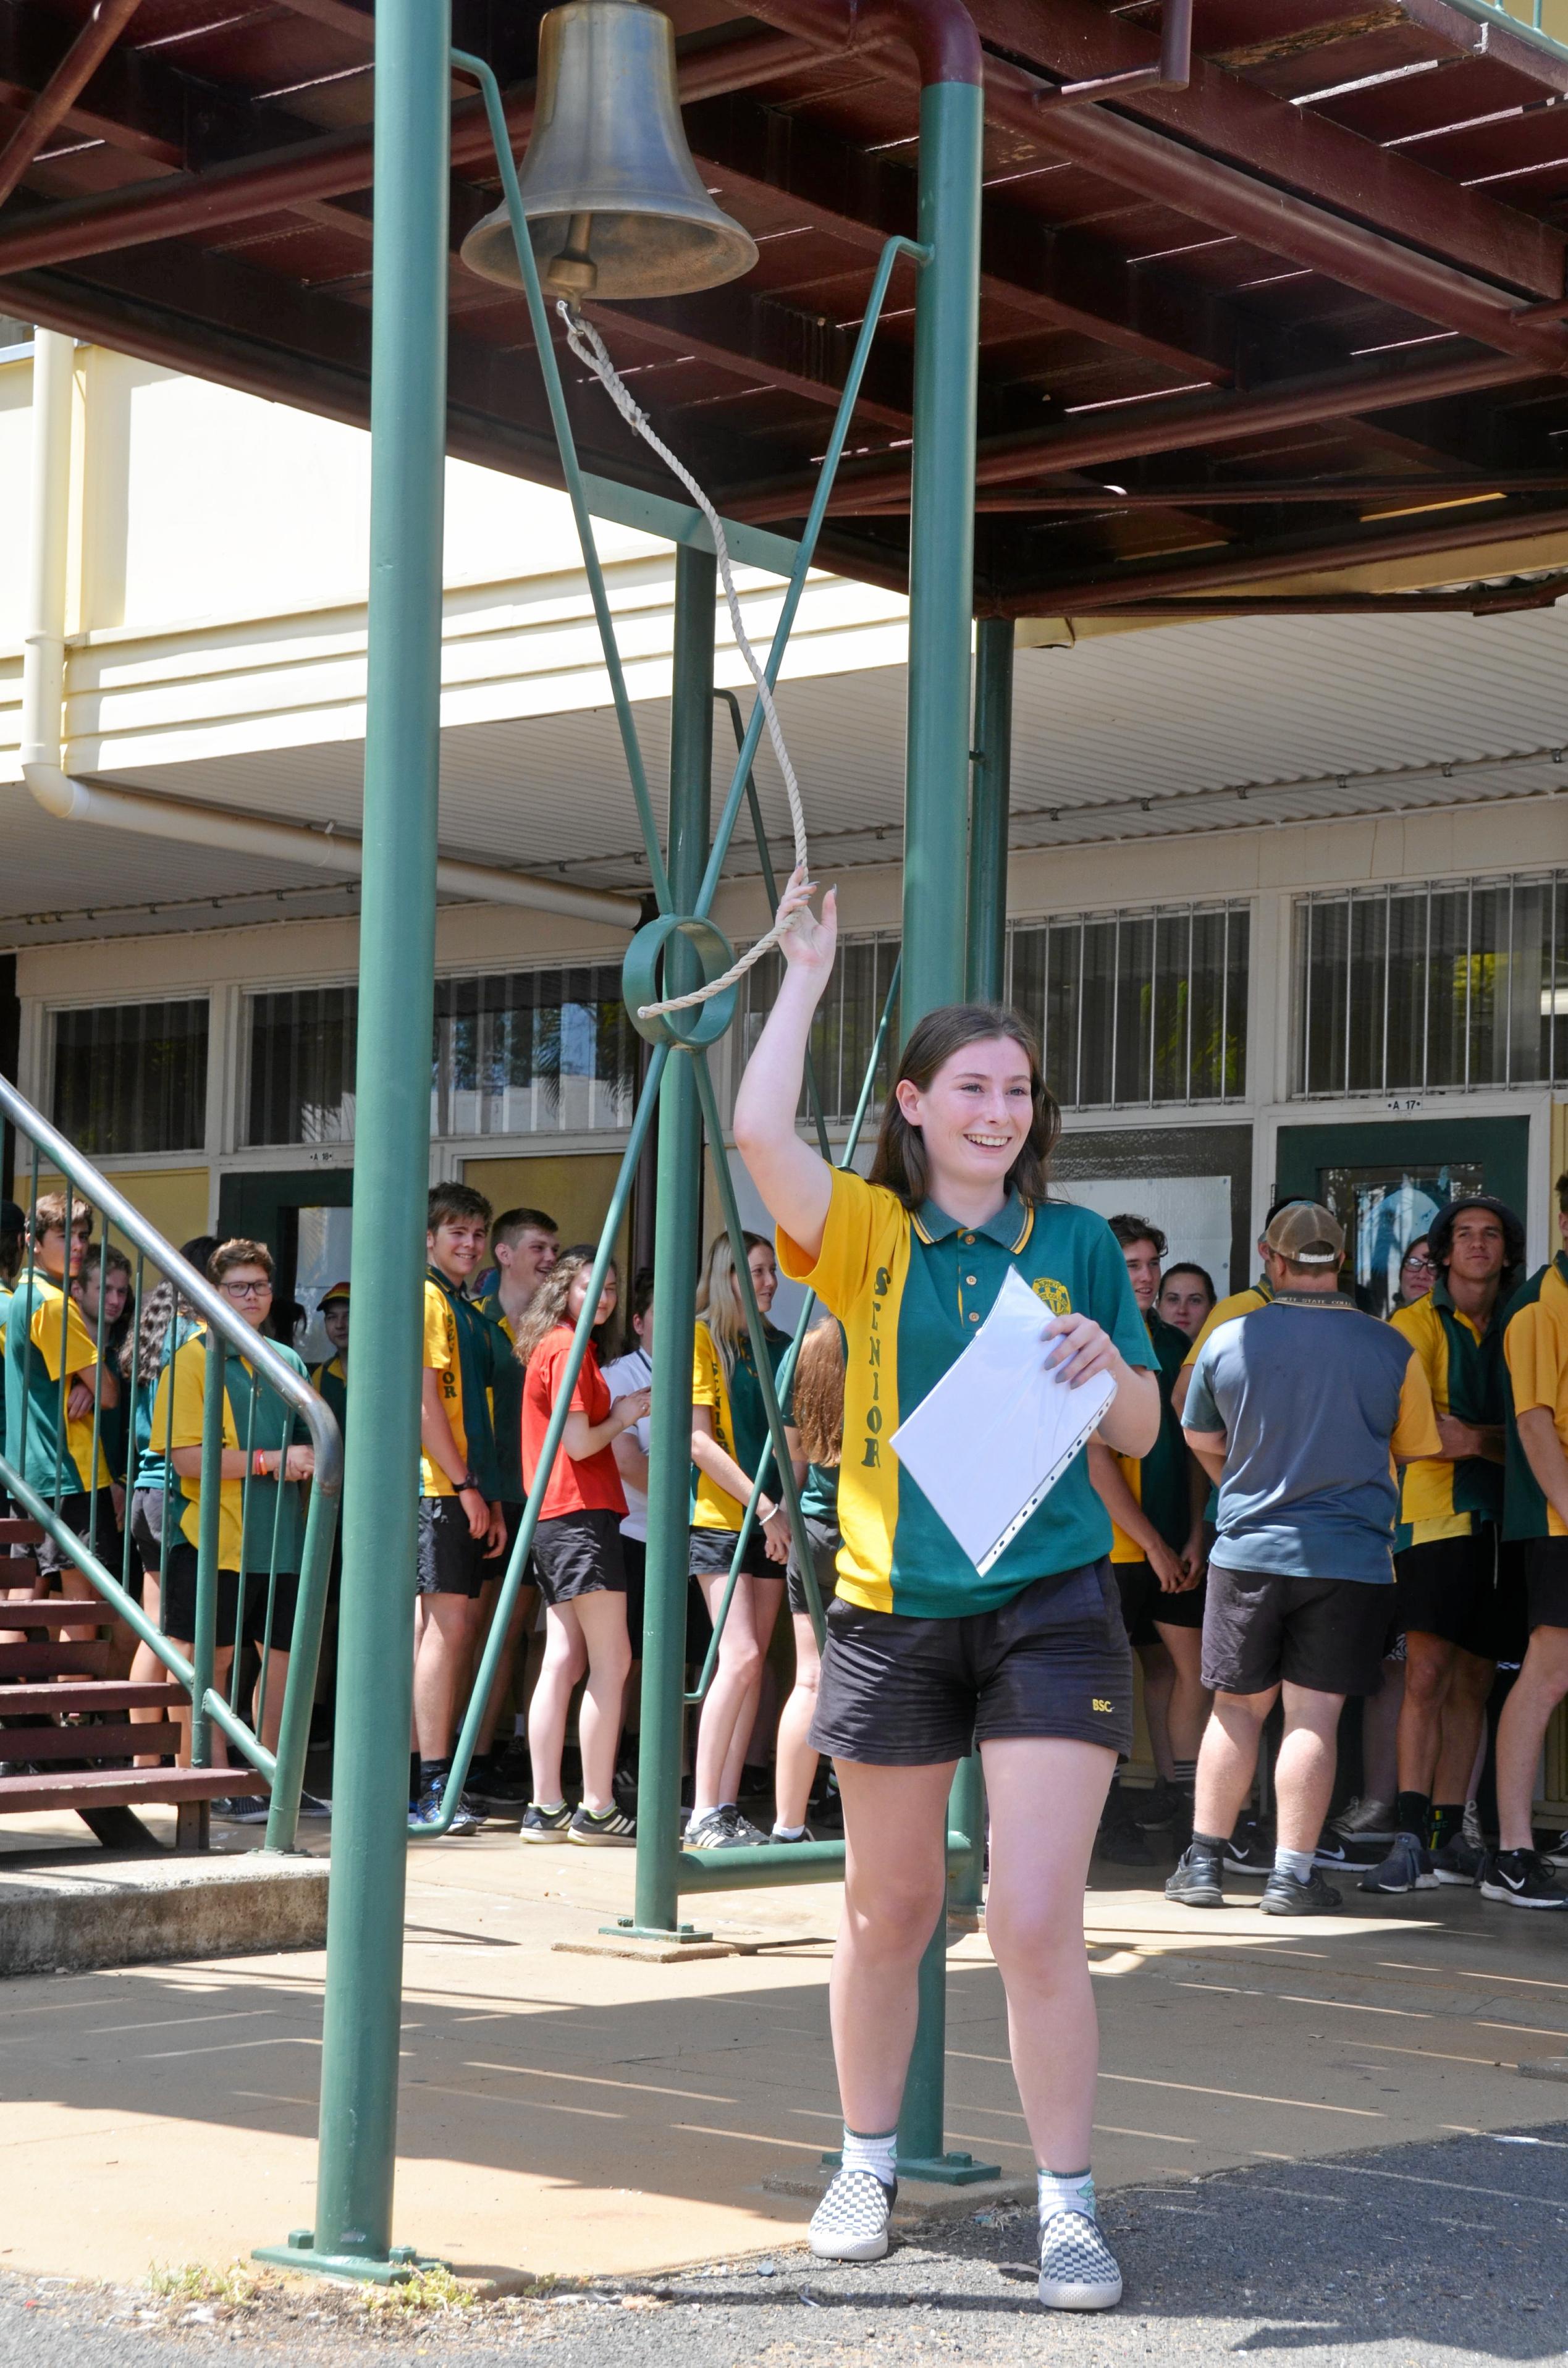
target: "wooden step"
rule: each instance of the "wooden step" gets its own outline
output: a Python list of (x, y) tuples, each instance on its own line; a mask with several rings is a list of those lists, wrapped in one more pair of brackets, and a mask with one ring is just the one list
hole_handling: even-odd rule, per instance
[(38, 1565), (32, 1558), (19, 1555), (0, 1556), (0, 1581), (7, 1593), (26, 1592), (37, 1586)]
[(36, 1544), (42, 1542), (45, 1534), (41, 1525), (24, 1518), (8, 1517), (0, 1520), (0, 1547)]
[(139, 1756), (159, 1757), (176, 1752), (183, 1729), (177, 1724), (163, 1721), (134, 1724), (128, 1722), (66, 1726), (49, 1725), (0, 1729), (0, 1759), (38, 1760), (75, 1759), (92, 1762), (131, 1759)]
[(0, 1600), (0, 1629), (62, 1629), (74, 1626), (91, 1628), (119, 1624), (119, 1617), (98, 1597), (74, 1598), (49, 1595)]
[[(42, 1679), (55, 1673), (81, 1677), (103, 1677), (109, 1668), (111, 1645), (104, 1640), (64, 1641), (57, 1639), (47, 1642), (0, 1643), (0, 1680), (7, 1677)], [(5, 1715), (5, 1688), (0, 1685), (0, 1715)]]
[(261, 1774), (246, 1766), (215, 1769), (109, 1769), (0, 1778), (0, 1816), (76, 1809), (96, 1810), (105, 1806), (189, 1802), (243, 1795), (264, 1795), (268, 1789)]
[(173, 1710), (186, 1702), (185, 1690), (173, 1679), (158, 1681), (94, 1681), (27, 1684), (0, 1688), (0, 1721), (16, 1715), (121, 1711), (142, 1707)]

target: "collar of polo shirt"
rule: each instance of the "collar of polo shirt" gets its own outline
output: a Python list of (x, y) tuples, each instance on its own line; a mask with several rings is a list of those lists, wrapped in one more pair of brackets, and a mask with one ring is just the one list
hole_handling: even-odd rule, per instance
[(1010, 1192), (1002, 1208), (981, 1226), (964, 1227), (928, 1198), (913, 1220), (915, 1234), (928, 1246), (958, 1235), (967, 1242), (982, 1235), (1015, 1255), (1025, 1247), (1033, 1226), (1034, 1210), (1015, 1192)]

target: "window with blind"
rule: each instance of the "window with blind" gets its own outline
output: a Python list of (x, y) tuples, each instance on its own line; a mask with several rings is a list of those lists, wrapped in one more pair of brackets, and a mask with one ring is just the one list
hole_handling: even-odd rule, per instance
[(1408, 884), (1304, 897), (1297, 905), (1294, 922), (1294, 1092), (1302, 1099), (1561, 1083), (1568, 1075), (1568, 871), (1497, 879)]
[[(830, 1122), (847, 1122), (857, 1108), (900, 948), (897, 937), (882, 936), (840, 942), (833, 974), (812, 1022), (809, 1049), (824, 1117)], [(742, 1053), (748, 1060), (782, 982), (782, 958), (771, 951), (745, 976), (742, 1021)], [(878, 1064), (869, 1110), (879, 1111), (892, 1076), (898, 1039), (896, 1010)], [(801, 1116), (809, 1115), (809, 1100), (802, 1099)]]
[(253, 995), (247, 998), (248, 1068), (246, 1141), (249, 1145), (326, 1145), (352, 1141), (355, 1129), (355, 1064), (358, 996), (355, 986), (340, 985)]
[(196, 1151), (205, 1144), (210, 1003), (203, 997), (57, 1010), (53, 1016), (53, 1121), (62, 1133), (90, 1156)]
[(437, 981), (431, 1131), (441, 1137), (583, 1132), (626, 1127), (631, 1122), (637, 1078), (637, 1039), (622, 1002), (619, 964), (597, 964)]
[[(637, 1076), (636, 1039), (621, 1001), (619, 966), (603, 964), (437, 980), (432, 1053), (431, 1132), (440, 1137), (573, 1133), (620, 1128), (630, 1124)], [(356, 988), (343, 986), (252, 996), (249, 999), (248, 1142), (252, 1146), (348, 1143), (355, 1133)]]
[(1010, 932), (1009, 998), (1040, 1031), (1047, 1079), (1064, 1110), (1233, 1101), (1244, 1096), (1250, 914), (1245, 904), (1226, 902), (1019, 925)]

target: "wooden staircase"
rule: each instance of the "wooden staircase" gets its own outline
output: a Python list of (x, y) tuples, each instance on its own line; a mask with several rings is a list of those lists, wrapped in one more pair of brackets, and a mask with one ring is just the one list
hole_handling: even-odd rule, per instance
[[(7, 1550), (37, 1545), (44, 1534), (34, 1522), (0, 1519), (0, 1816), (74, 1810), (106, 1847), (141, 1849), (161, 1847), (134, 1811), (158, 1803), (176, 1807), (176, 1850), (207, 1848), (210, 1804), (214, 1798), (266, 1794), (266, 1780), (245, 1763), (205, 1770), (132, 1766), (134, 1759), (176, 1754), (181, 1731), (172, 1713), (186, 1702), (185, 1691), (174, 1679), (137, 1682), (108, 1677), (113, 1647), (103, 1631), (115, 1623), (99, 1602), (43, 1592), (35, 1560)], [(131, 1723), (131, 1710), (161, 1710), (163, 1718)], [(88, 1639), (62, 1633), (90, 1628), (99, 1632)], [(48, 1722), (16, 1726), (14, 1720)]]

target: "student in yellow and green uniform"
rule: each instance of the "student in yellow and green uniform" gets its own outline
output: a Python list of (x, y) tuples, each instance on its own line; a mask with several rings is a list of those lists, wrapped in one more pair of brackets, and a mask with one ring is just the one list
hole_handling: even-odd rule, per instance
[(1483, 1865), (1480, 1885), (1483, 1897), (1524, 1907), (1551, 1910), (1568, 1907), (1568, 1896), (1553, 1879), (1553, 1866), (1568, 1862), (1562, 1842), (1549, 1857), (1536, 1851), (1531, 1811), (1540, 1756), (1551, 1715), (1568, 1692), (1568, 1172), (1554, 1184), (1560, 1247), (1553, 1260), (1528, 1280), (1503, 1312), (1503, 1346), (1509, 1383), (1505, 1473), (1505, 1536), (1524, 1541), (1529, 1645), (1499, 1723), (1496, 1749), (1499, 1848)]
[[(490, 1236), (494, 1284), (473, 1303), (493, 1326), (490, 1403), (505, 1545), (501, 1555), (488, 1566), (484, 1588), (481, 1647), (488, 1635), (494, 1602), (523, 1516), (527, 1493), (521, 1454), (525, 1367), (517, 1352), (519, 1329), (543, 1281), (551, 1274), (560, 1257), (559, 1230), (552, 1217), (536, 1208), (520, 1207), (506, 1210), (494, 1221)], [(466, 1791), (475, 1807), (497, 1817), (521, 1817), (534, 1792), (520, 1723), (524, 1701), (516, 1655), (538, 1615), (532, 1556), (514, 1606), (507, 1638), (484, 1709)], [(509, 1700), (517, 1726), (514, 1751), (495, 1740), (500, 1716)]]
[[(414, 1720), (419, 1765), (410, 1810), (413, 1823), (428, 1823), (438, 1812), (450, 1769), (458, 1704), (471, 1677), (483, 1628), (484, 1587), (506, 1543), (489, 1396), (501, 1336), (464, 1292), (485, 1254), (492, 1212), (489, 1201), (472, 1187), (454, 1182), (432, 1186), (428, 1198), (424, 1316), (421, 1488), (417, 1565), (419, 1622), (414, 1665)], [(453, 1836), (474, 1831), (482, 1814), (464, 1799), (448, 1832)]]
[[(303, 1529), (303, 1486), (313, 1472), (313, 1451), (288, 1406), (233, 1349), (224, 1346), (223, 1443), (221, 1455), (215, 1684), (222, 1689), (236, 1649), (254, 1645), (261, 1660), (253, 1711), (263, 1743), (273, 1748), (278, 1738), (296, 1615)], [(205, 1329), (182, 1342), (159, 1378), (152, 1412), (152, 1437), (170, 1441), (169, 1459), (182, 1492), (178, 1538), (168, 1545), (161, 1611), (165, 1634), (189, 1655), (196, 1628), (207, 1359), (219, 1349)], [(265, 1329), (273, 1300), (273, 1259), (265, 1244), (237, 1236), (219, 1246), (209, 1261), (209, 1281), (257, 1334)], [(241, 1795), (215, 1807), (244, 1822), (265, 1821), (266, 1803)], [(273, 1340), (268, 1347), (304, 1378), (306, 1368), (292, 1348)], [(213, 1731), (214, 1764), (228, 1762), (224, 1737)], [(325, 1804), (306, 1794), (301, 1814), (325, 1815)], [(180, 1756), (188, 1756), (188, 1726)]]
[(1111, 1557), (1130, 1642), (1142, 1665), (1144, 1713), (1159, 1781), (1152, 1793), (1131, 1797), (1114, 1782), (1100, 1837), (1101, 1854), (1118, 1863), (1153, 1863), (1142, 1829), (1175, 1826), (1184, 1845), (1189, 1830), (1197, 1755), (1210, 1705), (1199, 1670), (1204, 1602), (1202, 1522), (1208, 1483), (1187, 1449), (1171, 1394), (1189, 1346), (1188, 1336), (1159, 1316), (1156, 1305), (1168, 1242), (1163, 1231), (1143, 1218), (1125, 1213), (1109, 1218), (1157, 1361), (1162, 1428), (1151, 1452), (1141, 1459), (1116, 1456), (1091, 1440), (1088, 1468), (1114, 1526)]
[[(29, 1258), (17, 1278), (7, 1315), (5, 1354), (6, 1454), (25, 1483), (47, 1501), (69, 1531), (88, 1544), (112, 1575), (119, 1576), (119, 1546), (108, 1462), (100, 1432), (97, 1468), (93, 1457), (95, 1417), (119, 1406), (119, 1376), (107, 1362), (99, 1372), (97, 1345), (71, 1293), (71, 1283), (80, 1275), (91, 1235), (92, 1213), (78, 1197), (71, 1201), (69, 1241), (66, 1235), (66, 1195), (40, 1195), (32, 1211)], [(63, 1595), (92, 1598), (91, 1584), (56, 1540), (47, 1536), (34, 1551), (40, 1576), (57, 1576)]]
[(809, 1031), (832, 974), (837, 920), (831, 891), (816, 921), (799, 871), (779, 905), (784, 980), (742, 1081), (733, 1116), (736, 1145), (776, 1224), (784, 1272), (817, 1291), (846, 1329), (845, 1415), (836, 1499), (842, 1543), (812, 1741), (834, 1755), (846, 1826), (846, 1897), (834, 1972), (834, 2041), (845, 2123), (841, 2168), (812, 2219), (809, 2244), (821, 2258), (870, 2260), (885, 2254), (897, 2181), (896, 2133), (915, 2027), (920, 1962), (944, 1909), (947, 1798), (957, 1762), (979, 1743), (989, 1801), (991, 1851), (986, 1934), (1007, 1990), (1009, 2043), (1038, 2170), (1040, 2300), (1048, 2308), (1105, 2308), (1120, 2300), (1121, 2275), (1097, 2226), (1089, 2162), (1097, 2045), (1081, 1914), (1095, 1833), (1118, 1755), (1131, 1744), (1131, 1661), (1108, 1559), (1112, 1526), (1076, 1456), (983, 1577), (892, 1452), (892, 1433), (961, 1356), (1013, 1272), (1040, 1299), (1040, 1364), (1069, 1388), (1105, 1374), (1115, 1385), (1098, 1429), (1112, 1452), (1142, 1458), (1155, 1443), (1161, 1413), (1152, 1350), (1116, 1240), (1095, 1213), (1047, 1197), (1047, 1161), (1060, 1125), (1029, 1029), (1006, 1006), (957, 1006), (928, 1012), (912, 1030), (885, 1104), (869, 1180), (828, 1167), (795, 1131)]
[(335, 1283), (324, 1293), (319, 1305), (320, 1320), (333, 1353), (311, 1372), (312, 1384), (331, 1410), (342, 1433), (346, 1430), (347, 1417), (350, 1319), (350, 1284), (346, 1281)]
[[(736, 1801), (761, 1688), (762, 1668), (783, 1596), (790, 1547), (790, 1528), (744, 1310), (732, 1245), (723, 1235), (712, 1244), (699, 1296), (694, 1353), (692, 1453), (695, 1463), (689, 1568), (713, 1620), (717, 1617), (756, 1472), (767, 1463), (756, 1518), (723, 1631), (714, 1679), (702, 1710), (696, 1740), (693, 1808), (685, 1837), (687, 1849), (703, 1850), (753, 1846), (767, 1838), (740, 1815)], [(759, 1235), (744, 1235), (748, 1272), (764, 1328), (771, 1371), (776, 1375), (789, 1338), (767, 1321), (778, 1282), (773, 1246)]]
[(1403, 1468), (1395, 1559), (1397, 1628), (1405, 1637), (1404, 1683), (1396, 1736), (1397, 1793), (1394, 1841), (1387, 1858), (1359, 1879), (1362, 1890), (1396, 1893), (1438, 1884), (1472, 1884), (1483, 1854), (1462, 1833), (1469, 1785), (1499, 1659), (1520, 1660), (1525, 1647), (1524, 1597), (1502, 1543), (1506, 1375), (1500, 1312), (1517, 1286), (1524, 1257), (1524, 1228), (1512, 1208), (1480, 1195), (1450, 1203), (1438, 1213), (1427, 1238), (1435, 1279), (1426, 1292), (1393, 1310), (1389, 1322), (1414, 1348), (1427, 1373), (1443, 1452), (1409, 1463)]
[[(1265, 1271), (1252, 1283), (1215, 1303), (1193, 1337), (1173, 1386), (1172, 1395), (1175, 1411), (1180, 1417), (1198, 1358), (1212, 1333), (1223, 1323), (1269, 1304), (1275, 1294)], [(1265, 1224), (1255, 1247), (1261, 1263), (1265, 1259), (1267, 1230), (1280, 1211), (1294, 1204), (1298, 1196), (1289, 1196), (1273, 1203), (1266, 1215)], [(1212, 1526), (1217, 1509), (1217, 1491), (1210, 1492), (1205, 1519)]]

